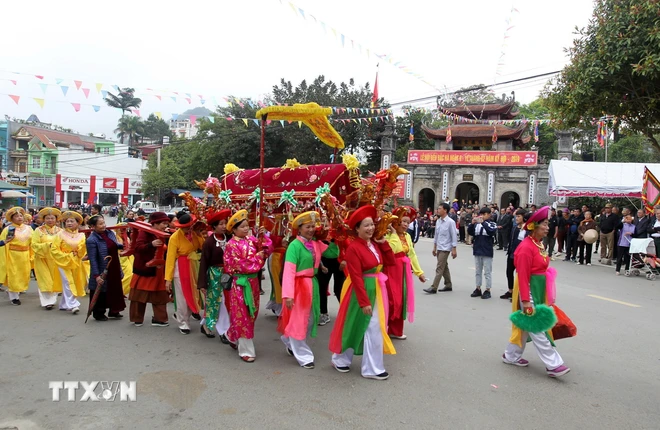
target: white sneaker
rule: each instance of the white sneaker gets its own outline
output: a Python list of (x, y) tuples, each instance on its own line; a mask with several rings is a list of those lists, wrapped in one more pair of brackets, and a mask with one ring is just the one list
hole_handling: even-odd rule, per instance
[(318, 326), (323, 326), (330, 322), (330, 318), (328, 314), (321, 314), (319, 318)]
[(590, 263), (585, 264), (588, 266), (589, 266), (593, 265)]
[(75, 315), (79, 313), (79, 309), (78, 307), (74, 307), (71, 312), (72, 312), (73, 315)]

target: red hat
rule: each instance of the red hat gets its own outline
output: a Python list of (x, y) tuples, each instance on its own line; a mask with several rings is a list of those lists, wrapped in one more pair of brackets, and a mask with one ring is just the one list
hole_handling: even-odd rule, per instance
[(151, 224), (155, 224), (163, 222), (170, 222), (169, 218), (166, 213), (162, 212), (153, 212), (149, 217), (149, 223)]
[(188, 214), (184, 214), (173, 223), (175, 227), (180, 228), (188, 228), (193, 226), (197, 220), (197, 219), (194, 215)]
[(366, 218), (370, 217), (375, 223), (377, 216), (377, 212), (374, 206), (370, 205), (366, 205), (359, 208), (353, 212), (347, 221), (348, 228), (354, 229), (357, 224)]
[(529, 230), (534, 230), (538, 224), (542, 222), (549, 219), (550, 206), (544, 206), (533, 213), (526, 223), (524, 224), (523, 228)]
[(209, 217), (207, 219), (207, 223), (210, 227), (213, 223), (228, 219), (232, 214), (231, 210), (229, 209), (224, 209), (214, 213)]

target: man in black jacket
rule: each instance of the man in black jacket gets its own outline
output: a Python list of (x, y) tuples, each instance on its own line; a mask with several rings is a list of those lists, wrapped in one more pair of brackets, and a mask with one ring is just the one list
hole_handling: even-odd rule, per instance
[(508, 284), (508, 291), (499, 297), (502, 299), (507, 299), (511, 300), (514, 286), (514, 273), (515, 269), (514, 262), (514, 254), (518, 246), (526, 236), (526, 232), (522, 227), (524, 223), (524, 219), (526, 212), (524, 209), (518, 209), (515, 213), (515, 221), (516, 225), (514, 227), (510, 222), (511, 228), (512, 226), (508, 241), (507, 256), (507, 264), (506, 273)]
[(549, 230), (547, 236), (543, 240), (547, 250), (549, 256), (552, 258), (555, 246), (555, 238), (556, 232), (558, 225), (558, 219), (556, 209), (552, 208), (551, 213), (549, 220)]
[(508, 209), (502, 209), (501, 214), (497, 221), (498, 235), (498, 250), (507, 250), (509, 245), (511, 229), (513, 226), (513, 217)]
[(600, 237), (601, 249), (600, 256), (601, 260), (607, 259), (610, 260), (613, 258), (614, 244), (614, 232), (620, 221), (617, 215), (612, 213), (612, 205), (608, 202), (605, 207), (605, 212), (601, 215), (600, 222)]
[(568, 228), (567, 236), (566, 253), (566, 257), (563, 261), (569, 261), (576, 262), (576, 258), (578, 246), (577, 240), (578, 238), (578, 228), (581, 222), (584, 218), (584, 216), (579, 208), (573, 209), (573, 214), (569, 218), (567, 222)]
[[(471, 295), (471, 297), (480, 297), (483, 299), (488, 299), (492, 297), (490, 292), (492, 281), (491, 276), (492, 272), (493, 250), (493, 242), (497, 231), (497, 227), (496, 223), (490, 220), (491, 216), (491, 208), (484, 207), (479, 212), (479, 216), (473, 218), (472, 222), (468, 228), (468, 234), (474, 237), (473, 248), (473, 254), (475, 259), (476, 281), (476, 288)], [(482, 272), (485, 279), (485, 291), (481, 292), (482, 280)]]
[(635, 230), (633, 238), (647, 238), (649, 233), (648, 232), (651, 226), (651, 218), (645, 214), (644, 209), (640, 209), (637, 213), (637, 216), (634, 223), (635, 225)]

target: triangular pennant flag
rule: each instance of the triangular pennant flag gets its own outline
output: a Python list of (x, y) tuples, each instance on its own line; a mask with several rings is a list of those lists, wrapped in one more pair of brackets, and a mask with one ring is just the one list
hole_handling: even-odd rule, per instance
[(284, 127), (284, 120), (281, 120), (279, 121), (282, 127)]
[(185, 93), (188, 98), (191, 98), (191, 93)]
[(302, 121), (298, 121), (299, 128), (303, 127), (302, 126)]
[(55, 80), (57, 85), (61, 84), (62, 81), (63, 83), (63, 79), (59, 79), (59, 78)]
[(208, 118), (211, 123), (214, 123), (215, 122), (215, 118), (213, 116), (209, 116)]
[(34, 98), (35, 102), (37, 102), (42, 109), (43, 109), (45, 101), (44, 99), (38, 98)]
[(203, 106), (205, 104), (206, 100), (202, 99), (200, 99), (200, 102)]
[(89, 96), (90, 89), (86, 88), (82, 88), (82, 90), (85, 96), (85, 98), (88, 98)]
[(44, 76), (40, 75), (35, 75), (36, 78), (39, 79), (43, 80)]
[(186, 98), (186, 102), (187, 100), (190, 105), (191, 103), (191, 98)]
[(159, 102), (160, 101), (162, 100), (160, 95), (157, 95), (154, 97), (158, 98)]
[(101, 94), (104, 99), (107, 97), (108, 91), (102, 90), (101, 89)]
[(140, 117), (140, 111), (137, 109), (132, 109), (132, 111), (136, 116)]
[(96, 87), (97, 93), (100, 93), (101, 89), (103, 86), (103, 84), (101, 83), (96, 83)]
[(112, 85), (112, 86), (115, 90), (115, 91), (119, 92), (120, 89), (118, 85)]
[(15, 85), (17, 85), (17, 81), (15, 80), (9, 80)]
[(82, 84), (82, 81), (80, 81), (74, 80), (74, 82), (76, 86), (77, 89), (79, 90)]
[(47, 92), (48, 84), (40, 83), (42, 84), (39, 84), (44, 94)]
[(68, 86), (60, 86), (64, 96), (66, 96), (68, 91)]
[(260, 125), (260, 121), (257, 119), (253, 119), (253, 122), (258, 126)]
[(199, 100), (203, 100), (203, 95), (198, 95), (198, 97), (201, 99)]
[(270, 125), (272, 121), (273, 120), (267, 120), (266, 123), (268, 125)]
[(242, 120), (246, 126), (247, 128), (248, 124), (248, 120), (246, 118), (242, 118)]
[(18, 105), (20, 98), (20, 96), (16, 95), (9, 95), (10, 98)]
[(197, 117), (195, 115), (191, 115), (190, 117), (190, 121), (191, 125), (195, 125), (196, 123), (196, 121)]
[(174, 120), (178, 120), (177, 119), (179, 115), (178, 114), (174, 114), (173, 112), (172, 117), (172, 119)]
[(73, 107), (76, 112), (79, 112), (81, 107), (80, 103), (71, 103)]
[(231, 102), (227, 102), (227, 103), (229, 107), (233, 107), (233, 104)]
[(154, 112), (154, 115), (159, 119), (163, 118), (162, 117), (161, 112)]
[(174, 96), (171, 96), (171, 98), (175, 103), (177, 100), (178, 99)]
[(92, 105), (93, 108), (95, 112), (99, 112), (99, 111), (101, 107), (97, 105)]
[(228, 121), (231, 121), (235, 118), (230, 117), (226, 117), (227, 122)]

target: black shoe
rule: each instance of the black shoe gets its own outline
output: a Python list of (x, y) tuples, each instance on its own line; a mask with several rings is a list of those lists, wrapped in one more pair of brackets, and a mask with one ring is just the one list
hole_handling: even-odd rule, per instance
[(108, 321), (108, 317), (104, 315), (97, 317), (95, 315), (94, 319), (97, 321)]
[(230, 344), (230, 343), (226, 336), (223, 334), (224, 335), (220, 335), (220, 341), (224, 344)]
[(293, 356), (294, 355), (291, 349), (287, 347), (286, 350), (286, 351), (289, 356)]
[(333, 364), (333, 365), (338, 372), (342, 373), (346, 373), (350, 371), (350, 367), (346, 366), (337, 366)]
[(498, 246), (497, 250), (502, 250), (505, 248), (499, 247)]
[(452, 291), (452, 287), (444, 287), (444, 288), (437, 290), (440, 292), (450, 292)]
[(484, 291), (481, 296), (482, 299), (490, 299), (491, 297), (491, 293), (488, 289)]
[(260, 288), (260, 293), (258, 294), (263, 295), (265, 294), (265, 291), (261, 289)]
[(432, 288), (427, 288), (422, 290), (428, 294), (436, 294), (437, 292), (438, 291)]
[(48, 305), (44, 307), (46, 308), (45, 309), (50, 311), (51, 310), (54, 308), (54, 305)]
[(201, 332), (203, 334), (208, 338), (215, 338), (215, 335), (213, 333), (209, 333), (205, 330), (205, 326), (201, 325), (203, 326), (200, 326)]
[(197, 313), (192, 313), (191, 315), (193, 319), (195, 319), (197, 321), (201, 321), (201, 316)]
[(18, 299), (15, 299), (11, 300), (12, 305), (19, 306), (17, 305), (21, 305), (21, 301)]
[(389, 378), (389, 374), (387, 372), (383, 372), (383, 373), (376, 375), (363, 376), (364, 378), (380, 380), (385, 380)]
[(477, 288), (472, 292), (471, 297), (481, 297), (482, 295), (481, 289)]
[(309, 363), (305, 364), (300, 367), (302, 367), (306, 369), (314, 369), (315, 367), (314, 361)]
[(512, 297), (512, 292), (508, 291), (506, 293), (500, 296), (500, 299), (511, 299)]
[(170, 323), (166, 322), (161, 322), (156, 320), (152, 318), (151, 325), (157, 327), (168, 327)]
[(191, 333), (191, 330), (189, 329), (179, 329), (181, 334), (187, 335)]
[(123, 315), (117, 312), (118, 313), (110, 313), (109, 312), (108, 317), (112, 318), (119, 319), (123, 318)]

